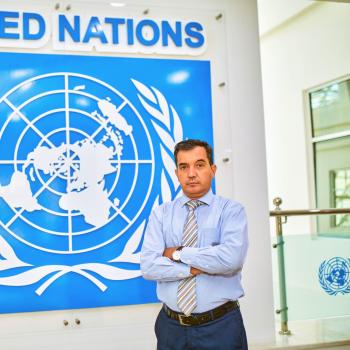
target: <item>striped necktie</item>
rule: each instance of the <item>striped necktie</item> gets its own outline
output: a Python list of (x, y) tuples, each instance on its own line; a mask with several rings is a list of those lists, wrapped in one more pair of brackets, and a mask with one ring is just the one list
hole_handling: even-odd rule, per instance
[[(180, 309), (186, 316), (190, 315), (195, 308), (197, 304), (196, 295), (196, 277), (194, 276), (181, 280), (181, 281), (178, 287), (177, 298), (177, 303)], [(188, 214), (184, 229), (182, 241), (182, 246), (187, 247), (193, 247), (197, 246), (198, 238), (198, 227), (196, 218), (195, 213), (195, 209), (204, 203), (197, 200), (192, 200), (186, 203), (188, 209)]]

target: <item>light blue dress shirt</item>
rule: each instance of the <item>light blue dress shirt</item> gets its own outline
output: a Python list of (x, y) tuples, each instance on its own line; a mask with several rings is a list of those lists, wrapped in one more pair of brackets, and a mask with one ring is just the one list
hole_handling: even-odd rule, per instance
[(181, 279), (191, 276), (190, 271), (191, 266), (206, 272), (196, 277), (197, 308), (192, 312), (203, 312), (221, 305), (230, 300), (236, 300), (245, 294), (241, 285), (241, 271), (248, 247), (247, 228), (247, 222), (244, 208), (238, 203), (213, 194), (211, 190), (199, 200), (206, 204), (198, 207), (195, 212), (198, 225), (198, 247), (184, 247), (181, 252), (181, 262), (175, 262), (162, 255), (165, 248), (180, 246), (182, 241), (183, 231), (188, 212), (186, 204), (190, 199), (183, 196), (171, 202), (165, 203), (155, 209), (151, 214), (146, 231), (141, 254), (141, 268), (144, 278), (157, 281), (157, 295), (160, 300), (173, 310), (180, 311), (177, 305), (177, 290)]

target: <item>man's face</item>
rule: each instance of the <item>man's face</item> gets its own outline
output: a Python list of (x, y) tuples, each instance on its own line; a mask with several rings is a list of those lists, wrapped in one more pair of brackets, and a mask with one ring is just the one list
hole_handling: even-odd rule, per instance
[(200, 146), (198, 146), (189, 151), (180, 150), (177, 155), (177, 168), (175, 172), (185, 195), (191, 199), (196, 199), (201, 197), (209, 191), (211, 184), (211, 182), (215, 175), (216, 169), (216, 165), (210, 165), (205, 148)]

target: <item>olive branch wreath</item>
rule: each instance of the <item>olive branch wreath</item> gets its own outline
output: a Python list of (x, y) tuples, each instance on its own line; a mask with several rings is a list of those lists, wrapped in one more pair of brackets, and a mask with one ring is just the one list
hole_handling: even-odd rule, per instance
[[(51, 265), (35, 266), (21, 260), (16, 254), (14, 250), (8, 242), (0, 235), (0, 272), (10, 270), (16, 268), (27, 268), (26, 271), (4, 277), (0, 277), (0, 285), (7, 286), (25, 286), (34, 284), (44, 279), (50, 274), (53, 275), (44, 281), (34, 292), (40, 297), (51, 284), (64, 275), (72, 272), (81, 275), (89, 280), (98, 287), (101, 291), (105, 291), (109, 287), (96, 277), (96, 274), (106, 279), (115, 281), (135, 278), (141, 275), (140, 269), (131, 270), (123, 269), (113, 266), (113, 263), (127, 263), (140, 264), (140, 252), (138, 251), (146, 225), (148, 219), (145, 219), (135, 230), (133, 234), (126, 244), (121, 254), (113, 259), (108, 261), (109, 264), (101, 263), (86, 263), (72, 266), (64, 265)], [(180, 193), (178, 181), (174, 173), (175, 163), (171, 155), (175, 145), (179, 141), (183, 139), (183, 128), (179, 117), (174, 107), (168, 103), (165, 97), (159, 90), (152, 86), (148, 87), (135, 79), (131, 79), (138, 92), (137, 95), (141, 103), (150, 116), (152, 125), (159, 137), (160, 141), (160, 147), (163, 166), (161, 174), (161, 195), (158, 195), (153, 203), (152, 210), (161, 203), (173, 199), (173, 192), (176, 198)]]
[[(338, 293), (345, 294), (350, 293), (350, 276), (349, 274), (348, 280), (348, 284), (346, 288), (341, 290), (335, 290), (331, 288), (330, 288), (325, 279), (325, 275), (324, 273), (326, 266), (328, 262), (327, 260), (324, 260), (321, 264), (319, 268), (318, 275), (319, 282), (324, 291), (328, 294), (332, 296), (336, 296)], [(347, 261), (350, 271), (350, 259), (347, 259)]]

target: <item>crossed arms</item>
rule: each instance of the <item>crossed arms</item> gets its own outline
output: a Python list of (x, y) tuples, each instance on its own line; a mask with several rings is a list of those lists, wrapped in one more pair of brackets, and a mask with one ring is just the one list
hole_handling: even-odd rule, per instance
[(181, 262), (175, 262), (171, 260), (173, 251), (178, 247), (167, 247), (165, 241), (162, 229), (163, 225), (162, 219), (163, 217), (162, 207), (155, 209), (151, 215), (146, 232), (141, 254), (141, 267), (144, 278), (159, 281), (174, 281), (186, 278), (192, 275), (204, 273), (214, 275), (226, 275), (233, 274), (241, 270), (243, 265), (247, 249), (247, 223), (244, 209), (241, 206), (239, 209), (228, 206), (223, 210), (220, 231), (220, 240), (219, 244), (213, 246), (199, 247), (184, 247), (181, 252)]

